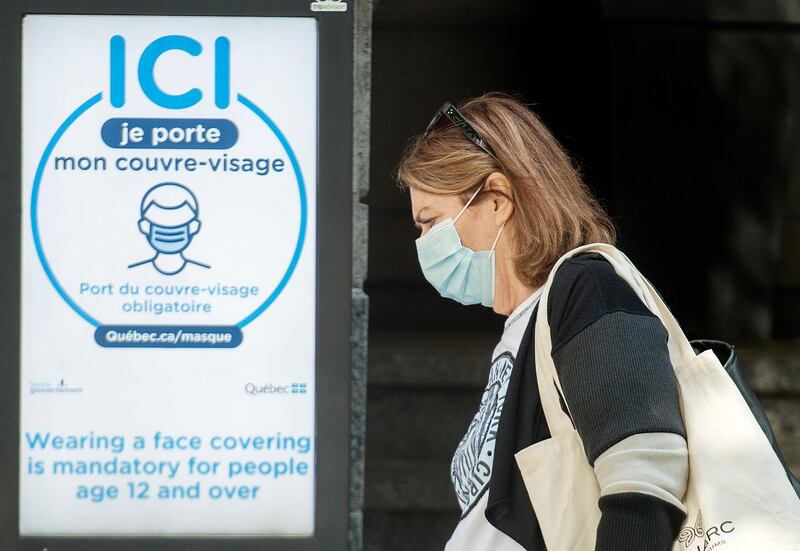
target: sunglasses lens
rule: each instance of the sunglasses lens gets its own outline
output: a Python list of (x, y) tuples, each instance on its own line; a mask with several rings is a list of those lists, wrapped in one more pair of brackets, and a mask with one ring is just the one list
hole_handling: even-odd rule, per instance
[(445, 111), (450, 104), (447, 101), (436, 113), (431, 120), (425, 132), (426, 136), (442, 119)]
[(425, 131), (426, 135), (430, 133), (430, 131), (434, 128), (436, 124), (441, 118), (438, 114), (430, 122)]

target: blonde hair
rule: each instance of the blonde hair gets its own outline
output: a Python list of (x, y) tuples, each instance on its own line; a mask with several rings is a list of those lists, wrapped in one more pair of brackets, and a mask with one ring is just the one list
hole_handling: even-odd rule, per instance
[[(462, 205), (492, 172), (501, 172), (509, 179), (514, 210), (508, 226), (515, 270), (520, 280), (533, 287), (541, 286), (558, 258), (570, 249), (587, 243), (600, 242), (616, 245), (616, 230), (612, 221), (582, 179), (579, 168), (535, 113), (523, 102), (504, 92), (489, 92), (456, 105), (458, 109), (489, 144), (496, 154), (496, 160), (470, 141), (461, 130), (443, 116), (426, 137), (423, 132), (410, 140), (393, 175), (401, 188), (413, 187), (437, 194), (461, 196)], [(474, 202), (479, 201), (484, 194), (480, 193)]]

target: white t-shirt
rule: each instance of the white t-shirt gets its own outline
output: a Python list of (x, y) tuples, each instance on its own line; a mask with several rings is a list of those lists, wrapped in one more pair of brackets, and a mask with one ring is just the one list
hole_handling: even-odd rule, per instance
[(493, 352), (488, 382), (481, 398), (481, 403), (466, 433), (457, 447), (451, 465), (451, 476), (462, 513), (461, 519), (445, 547), (445, 551), (489, 549), (493, 551), (525, 551), (519, 544), (489, 523), (484, 514), (489, 493), (489, 481), (491, 474), (497, 430), (514, 361), (522, 338), (533, 310), (540, 297), (543, 287), (539, 287), (535, 292), (519, 305), (509, 316), (505, 323), (503, 333)]

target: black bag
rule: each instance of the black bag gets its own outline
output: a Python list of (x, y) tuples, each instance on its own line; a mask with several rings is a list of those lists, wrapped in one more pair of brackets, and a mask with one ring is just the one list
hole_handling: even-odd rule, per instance
[(712, 350), (736, 385), (763, 431), (784, 468), (789, 479), (795, 491), (800, 499), (800, 482), (788, 467), (777, 442), (772, 428), (766, 414), (752, 389), (747, 382), (735, 351), (734, 346), (720, 340), (704, 339), (696, 339), (689, 342), (697, 354), (709, 349)]

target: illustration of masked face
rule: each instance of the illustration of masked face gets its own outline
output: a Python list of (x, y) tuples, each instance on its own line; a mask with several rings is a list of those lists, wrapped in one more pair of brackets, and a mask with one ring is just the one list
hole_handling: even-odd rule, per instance
[(151, 265), (158, 272), (164, 275), (171, 276), (182, 272), (187, 265), (209, 269), (210, 265), (184, 257), (184, 252), (191, 243), (201, 227), (198, 202), (194, 194), (189, 188), (175, 182), (164, 182), (151, 187), (145, 194), (140, 204), (138, 226), (139, 231), (146, 238), (148, 245), (156, 252), (155, 256), (129, 264), (127, 268), (134, 268), (145, 265)]
[(159, 253), (168, 254), (174, 254), (179, 253), (188, 247), (194, 235), (199, 231), (200, 222), (196, 217), (196, 209), (184, 202), (177, 206), (164, 207), (154, 201), (145, 208), (139, 223), (139, 228), (142, 233), (147, 236), (148, 241), (152, 248)]

